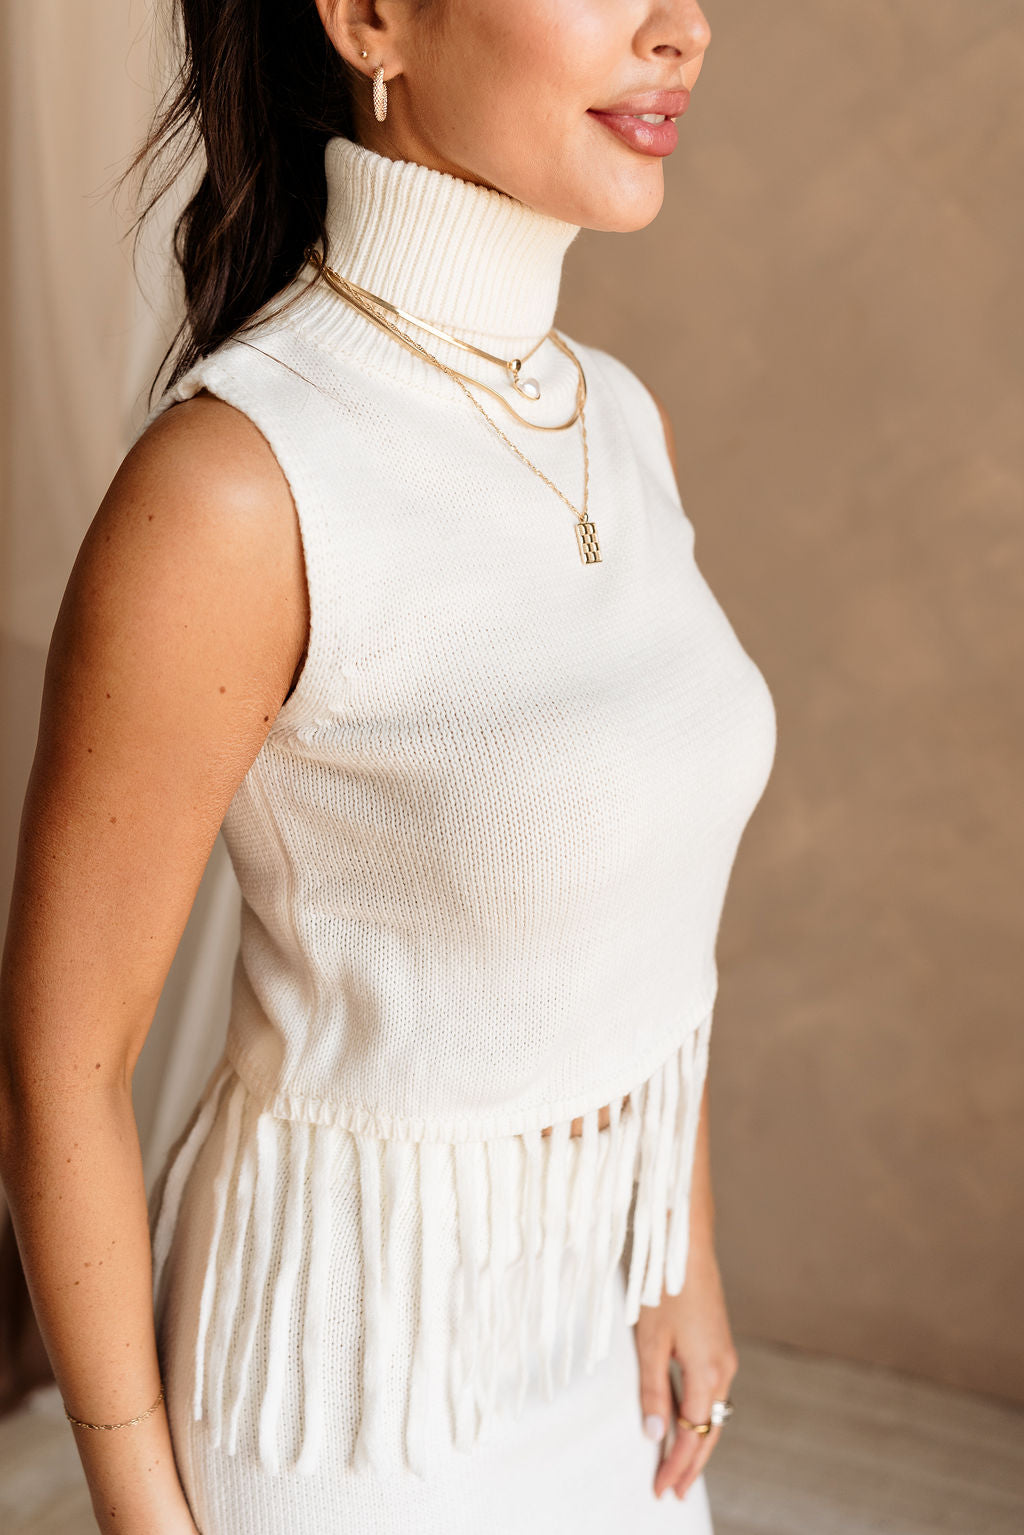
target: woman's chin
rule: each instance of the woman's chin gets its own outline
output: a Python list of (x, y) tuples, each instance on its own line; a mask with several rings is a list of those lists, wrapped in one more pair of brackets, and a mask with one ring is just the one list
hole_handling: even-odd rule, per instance
[(604, 178), (598, 184), (603, 188), (600, 199), (591, 199), (587, 217), (579, 217), (574, 220), (585, 227), (605, 232), (629, 233), (645, 228), (655, 219), (663, 204), (665, 189), (661, 161), (654, 161), (641, 177)]

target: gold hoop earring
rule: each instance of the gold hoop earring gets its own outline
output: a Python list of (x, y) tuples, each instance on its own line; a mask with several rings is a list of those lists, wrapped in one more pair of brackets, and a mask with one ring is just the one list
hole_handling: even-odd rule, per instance
[(385, 121), (387, 113), (387, 88), (384, 78), (384, 67), (382, 63), (377, 67), (373, 77), (373, 101), (375, 117), (378, 122)]

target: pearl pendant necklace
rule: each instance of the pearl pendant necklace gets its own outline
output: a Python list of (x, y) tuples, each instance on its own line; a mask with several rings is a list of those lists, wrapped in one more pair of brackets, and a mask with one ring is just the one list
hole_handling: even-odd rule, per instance
[(519, 373), (522, 367), (522, 359), (512, 359), (506, 365), (509, 371), (512, 387), (525, 398), (535, 401), (541, 397), (541, 389), (538, 380), (533, 376), (520, 380)]
[(410, 323), (449, 343), (505, 368), (512, 388), (523, 397), (533, 401), (541, 399), (541, 387), (537, 378), (533, 376), (522, 378), (521, 373), (524, 364), (552, 333), (547, 333), (522, 357), (506, 359), (455, 336), (391, 303), (346, 279), (347, 285), (361, 296), (364, 301), (371, 302)]

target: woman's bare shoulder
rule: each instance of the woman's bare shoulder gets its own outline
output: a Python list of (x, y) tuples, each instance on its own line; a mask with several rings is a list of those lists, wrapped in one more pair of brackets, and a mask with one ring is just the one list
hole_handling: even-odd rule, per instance
[(230, 780), (245, 770), (285, 698), (304, 651), (309, 615), (300, 531), (288, 483), (264, 437), (243, 413), (212, 395), (200, 395), (165, 409), (143, 432), (120, 465), (86, 533), (67, 584), (50, 647), (50, 686), (68, 702), (67, 683), (75, 678), (74, 697), (102, 704), (119, 689), (137, 739), (162, 739), (162, 712), (176, 712), (179, 743), (191, 735), (195, 749), (211, 751)]
[[(221, 617), (238, 623), (238, 638), (250, 644), (249, 654), (272, 692), (280, 679), (283, 697), (304, 650), (308, 626), (308, 598), (299, 525), (289, 484), (268, 442), (248, 416), (215, 395), (203, 391), (162, 411), (139, 437), (118, 468), (83, 543), (78, 562), (92, 562), (95, 575), (113, 584), (163, 584), (179, 594), (184, 624), (188, 605), (214, 599)], [(254, 620), (260, 629), (260, 638), (247, 632)]]
[(288, 483), (265, 437), (245, 413), (205, 389), (163, 410), (142, 433), (127, 455), (111, 488), (116, 497), (120, 490), (134, 496), (141, 491), (176, 501), (183, 494), (193, 506), (199, 498), (207, 502), (209, 514), (233, 518), (248, 512), (255, 519), (278, 518), (289, 521), (294, 514)]

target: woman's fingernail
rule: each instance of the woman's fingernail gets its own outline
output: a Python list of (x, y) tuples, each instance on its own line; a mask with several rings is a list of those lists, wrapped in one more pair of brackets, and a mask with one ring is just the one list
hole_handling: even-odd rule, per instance
[(655, 1441), (660, 1441), (665, 1436), (665, 1427), (663, 1419), (658, 1414), (648, 1414), (644, 1420), (644, 1431), (648, 1438)]

